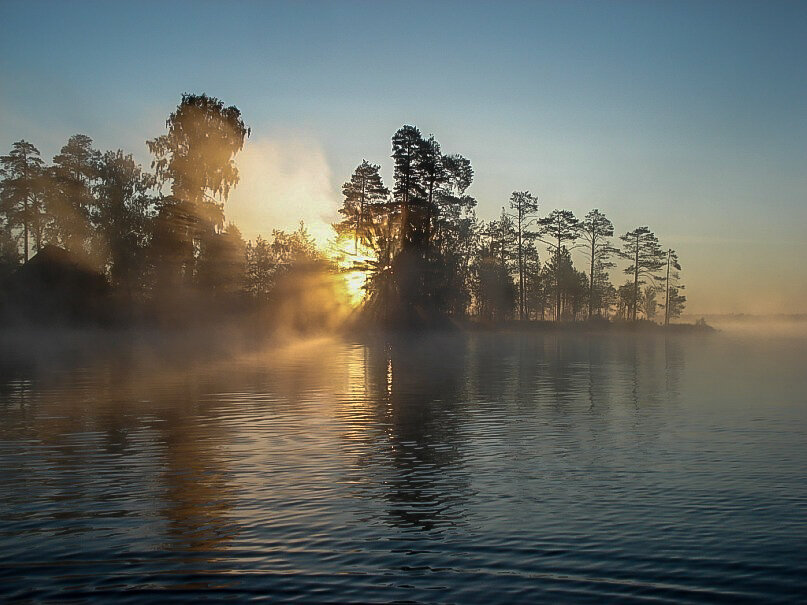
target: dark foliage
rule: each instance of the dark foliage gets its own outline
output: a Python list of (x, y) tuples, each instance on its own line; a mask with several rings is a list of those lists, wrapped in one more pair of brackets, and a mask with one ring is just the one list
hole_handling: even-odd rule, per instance
[[(403, 125), (391, 139), (394, 182), (389, 190), (382, 181), (379, 165), (363, 160), (343, 186), (342, 220), (334, 225), (340, 252), (327, 255), (319, 250), (303, 225), (295, 232), (274, 231), (270, 237), (245, 242), (237, 226), (225, 222), (225, 203), (240, 179), (235, 159), (250, 134), (238, 108), (206, 95), (185, 94), (166, 122), (167, 133), (146, 142), (154, 157), (151, 174), (121, 150), (100, 152), (87, 135), (72, 135), (48, 167), (33, 144), (19, 140), (0, 160), (0, 301), (4, 321), (132, 322), (141, 321), (175, 324), (216, 321), (229, 315), (247, 314), (261, 325), (286, 326), (334, 325), (345, 317), (345, 277), (360, 275), (363, 293), (360, 318), (365, 322), (407, 327), (444, 325), (459, 320), (503, 321), (653, 319), (661, 307), (665, 325), (680, 315), (685, 303), (677, 254), (671, 249), (663, 252), (654, 234), (645, 226), (623, 234), (621, 251), (612, 248), (613, 224), (600, 210), (591, 210), (581, 222), (568, 210), (554, 210), (541, 218), (537, 195), (516, 190), (498, 220), (480, 221), (475, 214), (476, 200), (468, 192), (475, 174), (470, 161), (461, 155), (445, 153), (434, 135), (424, 136), (415, 126)], [(614, 253), (627, 260), (631, 281), (616, 290), (609, 278)], [(579, 247), (585, 255), (587, 274), (575, 268), (572, 252)]]

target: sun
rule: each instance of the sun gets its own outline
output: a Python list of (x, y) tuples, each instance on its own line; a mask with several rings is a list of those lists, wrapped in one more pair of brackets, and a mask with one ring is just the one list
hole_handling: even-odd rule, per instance
[(351, 306), (356, 307), (360, 306), (366, 295), (365, 286), (367, 282), (369, 264), (377, 258), (371, 248), (349, 236), (337, 236), (331, 247), (331, 256), (339, 270), (339, 274), (344, 283), (345, 290)]

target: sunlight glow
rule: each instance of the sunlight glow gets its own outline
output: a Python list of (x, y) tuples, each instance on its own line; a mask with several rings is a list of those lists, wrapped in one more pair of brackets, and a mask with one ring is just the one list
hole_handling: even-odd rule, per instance
[(373, 250), (361, 242), (356, 242), (352, 237), (343, 235), (336, 238), (331, 245), (331, 255), (338, 267), (346, 288), (350, 303), (354, 308), (360, 306), (366, 295), (365, 287), (367, 282), (370, 264), (377, 259)]

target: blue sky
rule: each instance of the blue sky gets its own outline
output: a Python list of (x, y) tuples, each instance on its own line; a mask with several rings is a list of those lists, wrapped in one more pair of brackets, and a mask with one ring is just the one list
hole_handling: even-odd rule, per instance
[(125, 148), (146, 164), (149, 160), (144, 141), (161, 133), (182, 92), (206, 92), (238, 106), (254, 132), (244, 152), (243, 187), (234, 194), (229, 214), (248, 236), (291, 225), (298, 216), (325, 224), (339, 202), (339, 187), (362, 157), (381, 164), (388, 181), (391, 177), (389, 136), (402, 124), (411, 123), (440, 140), (445, 151), (461, 153), (474, 163), (479, 216), (493, 218), (514, 189), (539, 194), (544, 212), (561, 206), (582, 214), (596, 206), (610, 215), (619, 232), (647, 223), (665, 244), (680, 250), (692, 311), (801, 311), (807, 292), (807, 241), (802, 233), (807, 219), (807, 2), (408, 2), (20, 2), (0, 1), (0, 150), (22, 137), (35, 143), (49, 160), (71, 133), (90, 134), (100, 149)]

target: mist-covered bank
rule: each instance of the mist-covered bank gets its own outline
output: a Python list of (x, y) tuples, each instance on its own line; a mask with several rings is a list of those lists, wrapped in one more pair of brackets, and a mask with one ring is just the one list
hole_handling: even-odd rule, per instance
[(446, 321), (417, 329), (368, 325), (355, 316), (336, 326), (311, 324), (295, 327), (258, 317), (212, 321), (168, 327), (148, 323), (118, 327), (21, 324), (0, 328), (0, 381), (20, 375), (40, 375), (55, 371), (62, 372), (111, 360), (123, 368), (128, 364), (135, 368), (144, 366), (180, 368), (200, 362), (212, 363), (252, 355), (269, 355), (308, 343), (332, 342), (372, 343), (381, 341), (428, 343), (430, 338), (463, 340), (476, 334), (486, 338), (502, 337), (502, 343), (513, 342), (512, 337), (591, 338), (621, 340), (627, 338), (651, 339), (712, 337), (714, 330), (708, 326), (684, 324), (665, 327), (644, 322), (619, 324), (603, 322), (556, 324), (552, 322), (525, 322), (493, 323)]
[(694, 321), (696, 317), (701, 318), (710, 325), (727, 334), (762, 339), (771, 337), (794, 338), (802, 338), (807, 339), (807, 314), (734, 314), (707, 314), (700, 316), (683, 316), (682, 321)]

